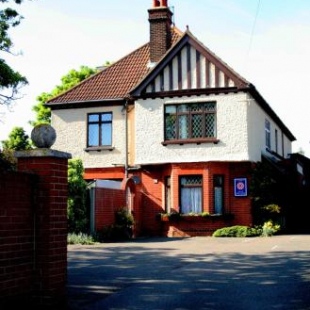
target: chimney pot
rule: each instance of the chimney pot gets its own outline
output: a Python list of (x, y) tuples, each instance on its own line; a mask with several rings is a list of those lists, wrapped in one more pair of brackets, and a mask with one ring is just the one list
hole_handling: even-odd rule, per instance
[(159, 4), (160, 6), (159, 0), (153, 0), (153, 7), (159, 7)]
[(154, 9), (156, 7), (167, 7), (167, 0), (153, 0), (153, 5)]

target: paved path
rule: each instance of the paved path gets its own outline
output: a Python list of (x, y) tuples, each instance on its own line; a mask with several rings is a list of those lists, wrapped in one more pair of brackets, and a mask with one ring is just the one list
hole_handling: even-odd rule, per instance
[(147, 239), (121, 243), (108, 243), (92, 246), (68, 246), (68, 283), (69, 309), (132, 310), (186, 310), (190, 309), (223, 310), (310, 310), (310, 235), (281, 236), (250, 238), (218, 238), (206, 237), (179, 239)]

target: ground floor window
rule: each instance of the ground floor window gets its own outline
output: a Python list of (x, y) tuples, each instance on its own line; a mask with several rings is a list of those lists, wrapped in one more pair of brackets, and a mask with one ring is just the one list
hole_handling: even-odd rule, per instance
[(181, 193), (180, 198), (180, 212), (184, 214), (193, 213), (201, 213), (202, 211), (202, 176), (197, 175), (193, 175), (191, 176), (184, 176), (180, 177), (180, 189)]
[(214, 213), (217, 214), (223, 214), (224, 204), (224, 176), (222, 175), (214, 175), (213, 181), (214, 201)]
[(171, 179), (170, 177), (166, 177), (165, 180), (165, 212), (169, 213), (171, 210)]

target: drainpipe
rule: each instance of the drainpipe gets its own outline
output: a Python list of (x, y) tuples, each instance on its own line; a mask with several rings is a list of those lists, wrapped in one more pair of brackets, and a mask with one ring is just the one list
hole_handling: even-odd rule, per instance
[(127, 98), (124, 106), (125, 114), (125, 181), (128, 177), (128, 100)]

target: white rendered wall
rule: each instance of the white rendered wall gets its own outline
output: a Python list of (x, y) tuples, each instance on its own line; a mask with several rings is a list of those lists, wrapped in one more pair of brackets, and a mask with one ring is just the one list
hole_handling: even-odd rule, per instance
[[(55, 128), (57, 136), (53, 149), (70, 153), (72, 154), (72, 158), (80, 158), (83, 162), (84, 168), (107, 167), (114, 167), (114, 164), (125, 164), (125, 115), (122, 114), (122, 107), (118, 106), (114, 107), (102, 108), (104, 107), (81, 109), (74, 109), (52, 110), (52, 120), (51, 124)], [(113, 112), (112, 129), (112, 145), (115, 149), (111, 151), (107, 150), (103, 150), (99, 152), (95, 151), (86, 152), (85, 150), (87, 142), (87, 113), (99, 113), (102, 112)]]
[[(223, 161), (238, 161), (249, 160), (248, 145), (247, 111), (246, 98), (246, 94), (235, 94), (231, 95), (224, 95), (191, 97), (181, 98), (167, 98), (159, 100), (141, 100), (136, 102), (136, 164), (157, 163), (182, 162)], [(216, 101), (217, 105), (217, 138), (220, 140), (218, 144), (208, 143), (197, 144), (171, 145), (163, 146), (164, 134), (163, 118), (164, 112), (163, 108), (165, 103), (178, 103), (201, 102), (207, 101)]]
[[(292, 144), (288, 138), (284, 134), (280, 128), (263, 110), (260, 106), (258, 106), (254, 99), (249, 96), (247, 100), (248, 112), (249, 134), (249, 150), (250, 158), (257, 161), (261, 159), (261, 153), (269, 154), (266, 149), (265, 132), (265, 120), (267, 119), (270, 123), (271, 145), (270, 151), (277, 153), (280, 156), (287, 158), (292, 151)], [(276, 142), (275, 133), (276, 129), (278, 133), (278, 144), (276, 148)]]
[[(265, 141), (265, 118), (268, 117), (258, 104), (245, 93), (223, 95), (180, 98), (168, 98), (157, 100), (141, 100), (136, 102), (136, 124), (136, 164), (166, 163), (181, 162), (226, 161), (260, 161), (262, 152), (266, 152)], [(216, 117), (217, 121), (217, 134), (218, 144), (211, 143), (172, 145), (163, 146), (164, 136), (164, 127), (163, 122), (164, 108), (164, 104), (175, 103), (206, 102), (204, 101), (216, 101), (217, 112)], [(279, 137), (278, 142), (278, 152), (282, 157), (282, 132), (276, 124), (269, 118), (271, 125), (271, 140), (272, 150), (275, 151), (274, 129), (277, 128)], [(284, 154), (285, 158), (291, 151), (291, 142), (285, 137)]]
[[(179, 98), (167, 98), (154, 100), (150, 99), (136, 101), (134, 113), (135, 125), (135, 134), (134, 139), (129, 139), (129, 150), (135, 150), (135, 161), (129, 164), (142, 164), (182, 162), (229, 161), (261, 161), (261, 152), (266, 152), (265, 143), (265, 117), (269, 119), (271, 126), (271, 150), (276, 151), (274, 133), (278, 129), (278, 154), (284, 157), (291, 153), (291, 142), (285, 137), (280, 129), (266, 114), (249, 95), (242, 93), (233, 94)], [(125, 116), (122, 112), (121, 106), (107, 108), (69, 109), (52, 111), (52, 126), (56, 129), (57, 138), (53, 148), (62, 151), (71, 153), (73, 158), (81, 158), (85, 168), (110, 167), (117, 165), (124, 165), (126, 161), (125, 134)], [(193, 101), (217, 101), (217, 134), (218, 144), (209, 143), (176, 145), (163, 146), (164, 134), (163, 116), (164, 112), (163, 107), (165, 103), (187, 103)], [(87, 134), (87, 113), (99, 113), (102, 112), (113, 112), (112, 146), (115, 148), (111, 151), (107, 150), (86, 152)], [(284, 148), (284, 154), (281, 153)]]

